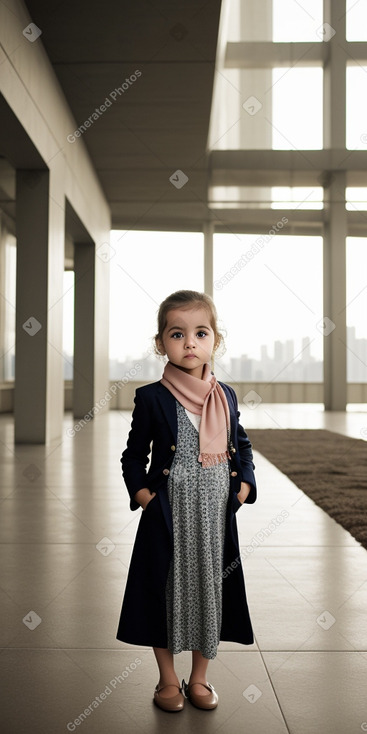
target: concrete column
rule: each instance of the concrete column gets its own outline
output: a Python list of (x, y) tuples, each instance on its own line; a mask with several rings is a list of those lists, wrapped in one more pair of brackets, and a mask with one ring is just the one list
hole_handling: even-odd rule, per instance
[[(212, 221), (208, 220), (203, 224), (204, 242), (204, 292), (213, 298), (213, 280), (214, 276), (213, 263), (214, 225)], [(215, 372), (215, 359), (213, 355), (211, 359), (211, 369)]]
[[(346, 255), (347, 213), (345, 207), (345, 198), (346, 176), (345, 171), (333, 172), (325, 172), (325, 210), (326, 220), (324, 242), (324, 395), (325, 409), (345, 411), (347, 399), (346, 344)], [(324, 98), (323, 102), (324, 148), (345, 149), (346, 145), (346, 25), (345, 0), (324, 0), (324, 42), (327, 46), (327, 59), (324, 66)]]
[(16, 180), (17, 275), (16, 282), (16, 348), (14, 413), (15, 417), (15, 442), (44, 443), (46, 439), (47, 367), (48, 333), (48, 282), (49, 172), (41, 170), (18, 170)]
[(93, 244), (76, 243), (74, 250), (75, 289), (74, 326), (74, 369), (73, 392), (73, 412), (75, 418), (82, 418), (91, 410), (94, 404), (95, 325), (95, 248)]
[(346, 147), (346, 61), (349, 56), (346, 52), (346, 23), (345, 0), (324, 0), (324, 42), (327, 46), (328, 55), (324, 67), (323, 123), (324, 130), (323, 148), (342, 149)]
[(325, 209), (327, 220), (325, 225), (323, 266), (324, 278), (324, 320), (321, 328), (324, 334), (324, 402), (326, 410), (334, 410), (345, 411), (347, 402), (346, 325), (346, 253), (347, 213), (345, 207), (345, 195), (346, 175), (344, 171), (331, 173), (329, 185), (325, 189)]
[[(272, 148), (272, 128), (270, 123), (272, 119), (272, 69), (254, 69), (246, 68), (238, 70), (241, 96), (241, 102), (239, 128), (239, 149), (260, 149), (264, 150)], [(264, 0), (260, 3), (256, 0), (247, 0), (239, 3), (239, 15), (240, 37), (242, 41), (254, 42), (259, 41), (272, 41), (272, 0)], [(255, 97), (262, 106), (254, 115), (250, 115), (241, 105), (251, 97)], [(272, 195), (271, 188), (257, 188), (257, 201), (271, 201)], [(252, 200), (254, 191), (253, 187), (242, 187), (240, 197), (241, 201)], [(256, 109), (257, 101), (252, 104)]]
[(17, 248), (16, 311), (16, 351), (14, 411), (15, 419), (15, 441), (19, 443), (48, 443), (61, 435), (63, 410), (62, 337), (62, 293), (64, 258), (64, 222), (62, 182), (62, 161), (55, 164), (52, 172), (44, 170), (17, 170), (16, 183), (16, 226)]
[[(239, 70), (240, 80), (241, 104), (250, 96), (255, 96), (263, 107), (252, 116), (241, 110), (239, 149), (251, 149), (255, 148), (264, 149), (271, 148), (272, 131), (268, 121), (272, 119), (272, 69), (253, 69), (248, 68)], [(263, 41), (272, 41), (272, 0), (264, 0), (260, 3), (256, 0), (247, 0), (239, 4), (239, 15), (240, 37), (242, 41), (250, 42)]]
[(204, 239), (204, 292), (212, 297), (213, 297), (213, 243), (214, 225), (212, 221), (205, 222), (203, 227)]

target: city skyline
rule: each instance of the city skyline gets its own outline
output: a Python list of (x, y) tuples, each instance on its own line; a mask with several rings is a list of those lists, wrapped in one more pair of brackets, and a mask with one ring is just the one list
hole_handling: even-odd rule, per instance
[[(216, 360), (216, 370), (225, 372), (225, 381), (261, 382), (271, 380), (275, 382), (323, 382), (323, 361), (311, 355), (311, 337), (303, 336), (301, 352), (297, 354), (295, 349), (296, 341), (292, 339), (288, 339), (283, 342), (279, 340), (274, 340), (271, 345), (267, 344), (261, 345), (259, 359), (243, 354), (227, 358), (223, 357)], [(160, 380), (164, 367), (164, 361), (148, 352), (142, 355), (128, 355), (124, 360), (110, 359), (110, 380), (119, 380), (137, 363), (141, 365), (138, 380), (151, 381)], [(356, 327), (347, 327), (348, 358), (347, 365), (348, 382), (367, 382), (367, 338), (356, 338)], [(72, 355), (64, 353), (64, 378), (71, 381), (73, 374)], [(272, 349), (273, 357), (269, 353)]]

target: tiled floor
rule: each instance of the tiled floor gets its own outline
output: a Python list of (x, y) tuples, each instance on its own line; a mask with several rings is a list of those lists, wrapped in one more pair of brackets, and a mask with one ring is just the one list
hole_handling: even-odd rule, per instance
[[(140, 511), (131, 513), (120, 473), (119, 459), (130, 424), (130, 413), (113, 411), (94, 420), (72, 438), (66, 432), (72, 425), (71, 415), (66, 416), (62, 439), (51, 446), (14, 446), (12, 416), (0, 417), (1, 477), (1, 588), (2, 622), (0, 626), (2, 707), (1, 728), (5, 734), (56, 734), (73, 730), (93, 734), (162, 734), (166, 731), (265, 734), (352, 734), (367, 730), (367, 552), (347, 533), (262, 456), (254, 455), (260, 496), (254, 505), (241, 508), (237, 515), (250, 611), (257, 641), (252, 647), (221, 642), (216, 660), (209, 664), (208, 677), (221, 697), (215, 712), (201, 712), (187, 704), (183, 713), (176, 717), (158, 710), (150, 700), (158, 677), (152, 650), (121, 644), (115, 637), (124, 584)], [(360, 438), (367, 424), (367, 413), (325, 414), (316, 406), (260, 406), (255, 410), (243, 409), (243, 422), (250, 434), (253, 427), (291, 427), (326, 428)], [(190, 653), (176, 656), (179, 677), (188, 677)]]

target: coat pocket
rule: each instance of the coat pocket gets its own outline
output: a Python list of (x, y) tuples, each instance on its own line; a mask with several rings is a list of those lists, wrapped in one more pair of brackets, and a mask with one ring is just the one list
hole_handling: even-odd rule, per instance
[(158, 494), (156, 493), (154, 497), (151, 499), (150, 499), (149, 503), (148, 503), (143, 511), (143, 513), (146, 513), (151, 504), (154, 503), (155, 500), (157, 500)]
[(232, 508), (234, 513), (236, 513), (238, 510), (242, 505), (242, 504), (238, 498), (237, 494), (235, 490), (231, 490), (233, 491), (232, 504)]

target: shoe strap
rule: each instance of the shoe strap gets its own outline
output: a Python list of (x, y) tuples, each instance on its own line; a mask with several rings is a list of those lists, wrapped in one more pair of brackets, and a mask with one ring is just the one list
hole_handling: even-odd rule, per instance
[(158, 683), (155, 689), (157, 693), (158, 693), (169, 686), (173, 686), (179, 689), (180, 694), (182, 690), (180, 686), (176, 684), (165, 684), (167, 685), (160, 687), (158, 690)]
[(213, 692), (214, 690), (213, 686), (210, 683), (204, 684), (201, 682), (196, 682), (194, 681), (193, 683), (187, 684), (186, 683), (188, 692), (190, 688), (194, 685), (201, 685), (206, 688), (209, 692)]

